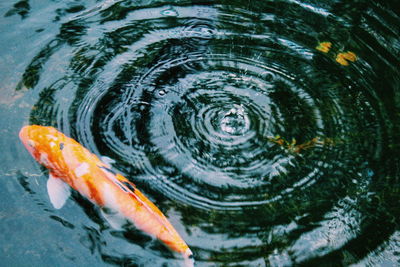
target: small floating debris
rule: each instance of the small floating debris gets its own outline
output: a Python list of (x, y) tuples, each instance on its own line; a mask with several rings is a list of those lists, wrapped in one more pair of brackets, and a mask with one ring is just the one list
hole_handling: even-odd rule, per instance
[(164, 96), (168, 93), (164, 90), (162, 89), (158, 91), (159, 96)]
[(172, 9), (168, 9), (161, 11), (161, 14), (165, 16), (172, 17), (177, 17), (179, 15), (177, 11), (171, 8)]
[[(349, 62), (355, 62), (357, 59), (357, 57), (355, 53), (351, 51), (344, 52), (342, 51), (337, 54), (335, 58), (336, 62), (342, 65), (343, 66), (348, 66), (349, 64)], [(331, 48), (332, 48), (332, 43), (327, 41), (323, 42), (321, 42), (314, 48), (317, 50), (324, 53), (329, 53)]]
[(320, 42), (316, 48), (318, 50), (324, 53), (328, 53), (330, 50), (332, 46), (332, 43), (330, 42), (321, 42), (321, 44)]
[(344, 52), (337, 54), (336, 58), (336, 62), (344, 66), (348, 66), (349, 65), (349, 61), (354, 62), (357, 60), (357, 57), (355, 53), (350, 51), (346, 51), (348, 52)]
[(295, 153), (299, 154), (300, 153), (304, 150), (312, 148), (318, 146), (322, 146), (331, 145), (334, 143), (332, 139), (328, 138), (323, 139), (319, 137), (316, 137), (302, 144), (297, 144), (297, 142), (295, 138), (293, 138), (290, 142), (286, 140), (278, 135), (273, 137), (268, 137), (268, 141), (275, 143), (287, 150), (287, 151), (291, 153)]

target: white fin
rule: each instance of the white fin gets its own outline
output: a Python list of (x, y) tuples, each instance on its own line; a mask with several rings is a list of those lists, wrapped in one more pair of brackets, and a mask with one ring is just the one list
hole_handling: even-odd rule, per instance
[(123, 230), (123, 226), (127, 223), (127, 219), (123, 217), (120, 213), (107, 211), (105, 209), (101, 209), (101, 213), (102, 215), (107, 221), (111, 226), (113, 228), (117, 230)]
[(105, 156), (101, 156), (100, 158), (102, 162), (106, 164), (109, 167), (107, 168), (111, 168), (112, 164), (116, 163), (114, 162), (117, 162), (109, 157)]
[(48, 178), (47, 184), (47, 188), (49, 197), (52, 204), (54, 208), (59, 209), (63, 206), (71, 194), (69, 185), (62, 180), (62, 179), (54, 177), (50, 172), (49, 180)]
[(193, 255), (190, 249), (188, 247), (187, 250), (185, 252), (183, 256), (184, 258), (184, 266), (187, 267), (194, 267), (194, 263), (195, 263)]

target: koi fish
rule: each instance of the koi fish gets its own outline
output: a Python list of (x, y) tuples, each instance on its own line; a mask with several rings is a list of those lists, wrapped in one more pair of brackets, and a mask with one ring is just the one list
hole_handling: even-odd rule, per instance
[(93, 203), (101, 207), (105, 218), (110, 222), (111, 226), (116, 227), (121, 220), (132, 222), (139, 229), (157, 238), (173, 251), (182, 254), (186, 266), (194, 266), (193, 254), (188, 246), (161, 211), (125, 177), (111, 170), (109, 166), (77, 142), (52, 127), (32, 125), (23, 127), (19, 134), (20, 139), (32, 156), (49, 170), (49, 178), (47, 185), (50, 200), (54, 207), (58, 209), (62, 207), (70, 195), (70, 186)]

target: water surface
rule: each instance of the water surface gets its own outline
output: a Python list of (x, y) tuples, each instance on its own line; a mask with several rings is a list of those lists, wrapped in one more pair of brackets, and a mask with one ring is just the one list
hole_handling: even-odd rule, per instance
[[(271, 1), (36, 1), (4, 1), (0, 5), (1, 24), (0, 121), (1, 162), (0, 205), (0, 258), (3, 266), (180, 266), (181, 262), (159, 242), (132, 228), (125, 231), (115, 230), (102, 218), (97, 208), (75, 193), (63, 209), (55, 210), (50, 204), (46, 190), (47, 172), (32, 159), (19, 142), (17, 135), (22, 125), (35, 124), (54, 126), (100, 156), (108, 157), (113, 167), (134, 182), (166, 215), (194, 252), (197, 266), (355, 266), (378, 265), (395, 266), (400, 264), (399, 199), (400, 188), (399, 173), (400, 13), (395, 1), (297, 1), (293, 0)], [(354, 53), (354, 60), (336, 61), (340, 53)], [(321, 42), (330, 42), (329, 52), (316, 49)]]

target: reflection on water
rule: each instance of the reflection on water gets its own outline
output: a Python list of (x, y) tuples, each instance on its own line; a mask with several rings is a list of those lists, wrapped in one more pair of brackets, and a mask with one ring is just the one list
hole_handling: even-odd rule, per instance
[(197, 266), (258, 266), (399, 264), (399, 156), (399, 35), (400, 15), (390, 1), (285, 1), (128, 1), (10, 2), (1, 4), (3, 37), (0, 42), (4, 68), (1, 85), (4, 96), (0, 97), (3, 131), (2, 201), (0, 230), (8, 236), (1, 244), (2, 257), (9, 266), (30, 262), (43, 265), (65, 265), (78, 264), (144, 266), (151, 265), (179, 266), (180, 262), (163, 246), (134, 228), (125, 232), (111, 229), (95, 208), (76, 193), (65, 208), (56, 211), (51, 208), (45, 192), (46, 175), (29, 157), (17, 139), (17, 132), (22, 125), (28, 123), (54, 126), (98, 155), (110, 157), (112, 167), (121, 171), (141, 188), (167, 216), (194, 252)]

